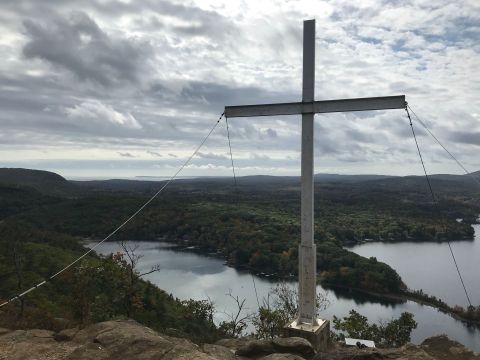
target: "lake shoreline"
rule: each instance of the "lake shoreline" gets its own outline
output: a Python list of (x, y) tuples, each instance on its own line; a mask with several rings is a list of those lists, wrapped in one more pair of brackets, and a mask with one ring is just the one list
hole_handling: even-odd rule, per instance
[(418, 298), (412, 291), (408, 291), (401, 293), (379, 293), (366, 290), (363, 289), (337, 285), (328, 285), (328, 287), (333, 289), (337, 288), (345, 290), (359, 292), (373, 297), (382, 300), (390, 299), (391, 300), (397, 300), (401, 302), (411, 301), (416, 303), (422, 305), (428, 306), (444, 313), (450, 316), (456, 320), (458, 320), (464, 323), (468, 326), (475, 326), (480, 328), (480, 321), (476, 320), (472, 320), (464, 317), (455, 312), (455, 310), (449, 306), (444, 306), (436, 304), (434, 302), (424, 299)]
[[(319, 281), (318, 284), (325, 288), (340, 289), (357, 292), (377, 298), (379, 300), (394, 300), (402, 302), (411, 301), (421, 305), (428, 306), (448, 315), (457, 320), (462, 322), (467, 326), (475, 326), (480, 328), (480, 320), (473, 320), (464, 317), (455, 312), (454, 308), (447, 304), (441, 305), (424, 298), (419, 298), (412, 290), (408, 290), (401, 293), (380, 293), (359, 288), (332, 284), (323, 284)], [(298, 275), (286, 276), (281, 276), (276, 273), (269, 274), (253, 271), (252, 267), (244, 266), (236, 266), (230, 262), (223, 256), (221, 252), (210, 252), (203, 249), (198, 246), (189, 246), (181, 245), (173, 240), (165, 239), (161, 240), (173, 245), (172, 249), (179, 251), (191, 252), (224, 260), (226, 265), (237, 270), (249, 272), (247, 273), (269, 280), (292, 281), (298, 281)], [(475, 241), (475, 236), (472, 240), (468, 239), (461, 239), (456, 241)], [(441, 243), (446, 241), (436, 241), (434, 242)], [(423, 295), (428, 297), (428, 293)]]
[[(401, 302), (410, 301), (414, 302), (418, 304), (428, 306), (448, 315), (457, 320), (462, 322), (467, 326), (475, 326), (480, 328), (480, 320), (473, 320), (464, 317), (455, 312), (454, 308), (447, 304), (441, 305), (427, 299), (417, 296), (412, 290), (408, 290), (401, 293), (380, 293), (359, 288), (339, 285), (323, 284), (319, 282), (321, 286), (326, 287), (342, 289), (350, 291), (354, 291), (378, 298), (380, 300), (397, 300)], [(185, 247), (174, 242), (171, 243), (176, 245), (171, 247), (181, 251), (190, 251), (198, 253), (205, 256), (211, 256), (225, 260), (226, 265), (235, 269), (249, 272), (251, 274), (270, 280), (276, 279), (282, 281), (298, 281), (298, 276), (294, 275), (287, 277), (278, 275), (277, 273), (268, 274), (255, 272), (253, 269), (247, 266), (238, 267), (231, 263), (223, 256), (219, 252), (214, 253), (205, 251), (198, 247), (189, 246)], [(475, 235), (472, 239), (460, 239), (455, 241), (475, 241)], [(448, 240), (437, 240), (435, 241), (423, 241), (426, 242), (433, 242), (442, 243)], [(428, 293), (423, 296), (429, 297)], [(409, 241), (401, 241), (405, 243)], [(385, 244), (389, 242), (381, 242)]]
[[(217, 321), (223, 320), (222, 314), (231, 311), (232, 304), (224, 295), (230, 290), (245, 297), (248, 308), (252, 310), (257, 308), (259, 298), (266, 297), (278, 280), (270, 276), (255, 276), (257, 295), (254, 291), (254, 284), (251, 275), (255, 273), (247, 269), (230, 266), (221, 255), (214, 252), (202, 252), (183, 242), (171, 243), (159, 239), (139, 241), (138, 251), (142, 258), (141, 270), (148, 270), (155, 264), (162, 264), (162, 271), (147, 279), (160, 288), (180, 299), (194, 299), (199, 300), (207, 298), (215, 299), (216, 306), (220, 310)], [(480, 352), (480, 328), (466, 323), (457, 318), (426, 304), (422, 305), (418, 299), (408, 299), (397, 294), (378, 294), (373, 292), (369, 294), (359, 289), (342, 289), (318, 285), (317, 290), (325, 293), (332, 303), (324, 314), (326, 318), (347, 316), (350, 309), (355, 309), (374, 322), (398, 317), (403, 312), (411, 312), (415, 317), (419, 325), (412, 335), (412, 342), (419, 343), (429, 336), (444, 333)], [(97, 248), (96, 252), (105, 256), (118, 251), (117, 242), (107, 242)], [(294, 278), (289, 278), (285, 281), (295, 287)], [(88, 247), (95, 245), (90, 239)]]
[[(335, 284), (323, 284), (319, 282), (319, 285), (326, 288), (347, 290), (349, 292), (356, 292), (371, 296), (379, 300), (393, 300), (401, 302), (411, 301), (421, 305), (428, 306), (442, 312), (463, 323), (467, 326), (474, 326), (480, 328), (480, 321), (468, 319), (458, 314), (454, 309), (447, 304), (443, 305), (437, 304), (424, 298), (420, 298), (414, 294), (412, 290), (399, 293), (381, 293), (367, 290), (360, 288), (346, 286)], [(182, 240), (185, 242), (183, 245), (174, 240), (165, 237), (154, 240), (151, 242), (161, 242), (171, 244), (170, 249), (177, 251), (194, 253), (209, 257), (220, 259), (224, 261), (225, 265), (234, 269), (247, 272), (251, 274), (267, 280), (294, 281), (298, 281), (298, 275), (285, 276), (281, 276), (276, 273), (267, 273), (254, 271), (251, 267), (245, 266), (236, 266), (232, 263), (220, 252), (215, 252), (209, 251), (198, 246), (189, 245), (189, 241)], [(83, 239), (84, 243), (93, 241), (90, 239)], [(470, 241), (465, 239), (457, 241)], [(142, 240), (130, 240), (133, 241), (144, 241)], [(428, 294), (423, 295), (428, 297)], [(356, 297), (352, 296), (353, 300)]]

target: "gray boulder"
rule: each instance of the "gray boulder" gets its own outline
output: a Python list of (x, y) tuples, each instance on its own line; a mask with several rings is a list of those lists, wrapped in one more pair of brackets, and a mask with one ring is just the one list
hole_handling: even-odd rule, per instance
[(54, 335), (54, 339), (57, 341), (71, 341), (79, 331), (79, 329), (77, 328), (73, 328), (69, 329), (65, 329), (59, 332)]
[(251, 337), (243, 337), (241, 338), (232, 338), (222, 339), (216, 342), (215, 345), (218, 345), (223, 346), (230, 349), (234, 351), (238, 350), (241, 347), (245, 345), (249, 342), (253, 340), (255, 340), (255, 338)]
[(204, 344), (202, 347), (203, 352), (209, 355), (219, 359), (232, 360), (236, 359), (235, 358), (234, 352), (228, 348), (220, 345), (208, 344)]
[(239, 346), (236, 352), (236, 355), (253, 358), (264, 356), (277, 353), (282, 354), (290, 354), (299, 356), (304, 359), (311, 359), (315, 354), (313, 347), (308, 340), (298, 337), (290, 337), (288, 338), (276, 338), (272, 340), (251, 340)]
[(300, 356), (292, 354), (288, 354), (276, 353), (275, 354), (271, 354), (260, 358), (259, 360), (304, 360), (304, 358)]
[(303, 338), (297, 337), (290, 337), (286, 338), (276, 338), (272, 340), (275, 352), (282, 353), (287, 353), (299, 355), (306, 359), (310, 359), (315, 355), (315, 351), (313, 347), (309, 341)]
[(262, 356), (271, 354), (275, 352), (274, 346), (272, 341), (268, 340), (250, 340), (245, 344), (239, 347), (235, 354), (239, 356), (250, 357), (254, 357), (256, 358)]

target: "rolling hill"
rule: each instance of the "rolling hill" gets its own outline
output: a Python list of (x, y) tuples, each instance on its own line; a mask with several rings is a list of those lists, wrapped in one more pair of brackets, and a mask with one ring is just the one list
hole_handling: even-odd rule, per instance
[(0, 168), (0, 185), (16, 188), (27, 188), (34, 189), (44, 194), (61, 196), (72, 195), (78, 190), (77, 186), (73, 184), (61, 176), (53, 172), (20, 168)]

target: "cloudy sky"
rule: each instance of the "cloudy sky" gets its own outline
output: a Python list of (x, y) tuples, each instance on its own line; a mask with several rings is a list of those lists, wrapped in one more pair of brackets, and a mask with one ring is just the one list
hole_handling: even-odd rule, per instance
[[(185, 161), (222, 112), (225, 105), (296, 101), (301, 100), (302, 28), (304, 19), (316, 18), (316, 100), (405, 94), (410, 105), (452, 152), (471, 170), (480, 170), (480, 4), (477, 0), (448, 1), (438, 0), (389, 1), (199, 0), (195, 1), (153, 0), (118, 1), (102, 0), (77, 1), (67, 0), (0, 0), (0, 167), (25, 167), (55, 171), (66, 177), (96, 177), (169, 176)], [(316, 115), (315, 148), (316, 172), (344, 173), (421, 174), (421, 168), (404, 110), (365, 113)], [(234, 156), (240, 175), (261, 174), (295, 175), (300, 173), (300, 117), (293, 116), (229, 120)], [(223, 121), (183, 175), (227, 175), (231, 173), (225, 125)], [(462, 173), (426, 134), (418, 128), (419, 140), (430, 172)]]

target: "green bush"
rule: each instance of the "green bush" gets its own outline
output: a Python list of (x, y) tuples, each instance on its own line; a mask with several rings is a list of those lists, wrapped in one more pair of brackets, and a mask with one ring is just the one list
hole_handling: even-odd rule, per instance
[(345, 337), (360, 339), (371, 340), (375, 342), (376, 346), (381, 347), (399, 347), (409, 342), (412, 330), (416, 328), (417, 324), (412, 314), (407, 312), (402, 313), (400, 317), (387, 322), (383, 322), (379, 325), (375, 324), (369, 324), (368, 319), (364, 316), (352, 309), (349, 314), (341, 319), (334, 316), (333, 321), (334, 328), (341, 332), (335, 335), (336, 340), (344, 340)]

